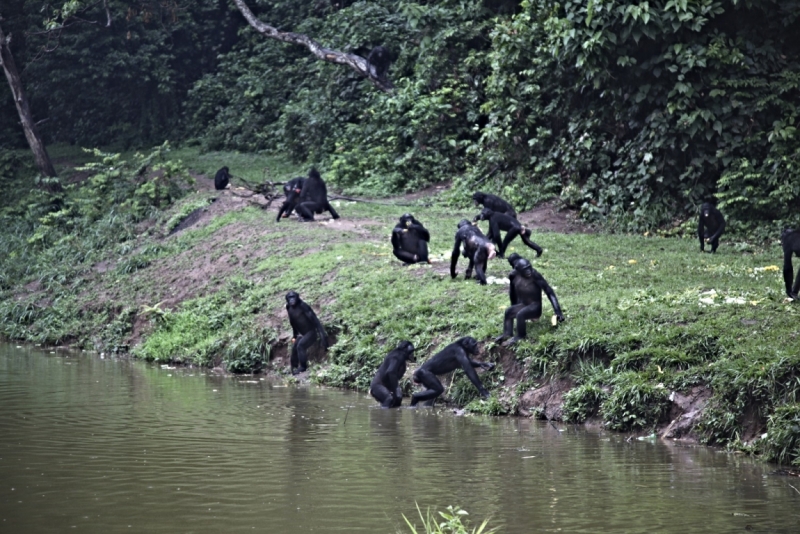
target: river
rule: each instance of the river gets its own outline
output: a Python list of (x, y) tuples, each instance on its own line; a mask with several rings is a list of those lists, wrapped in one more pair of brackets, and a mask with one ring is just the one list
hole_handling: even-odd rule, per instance
[(372, 399), (362, 394), (310, 386), (289, 386), (254, 376), (232, 377), (196, 369), (170, 369), (134, 361), (0, 344), (0, 533), (126, 532), (171, 533), (267, 532), (271, 533), (342, 532), (388, 533), (407, 532), (401, 515), (418, 520), (416, 507), (442, 509), (451, 504), (467, 510), (476, 523), (485, 518), (505, 533), (562, 532), (793, 532), (800, 531), (800, 478), (773, 475), (776, 467), (710, 448), (653, 441), (625, 440), (626, 436), (525, 419), (458, 416), (445, 408), (381, 410)]

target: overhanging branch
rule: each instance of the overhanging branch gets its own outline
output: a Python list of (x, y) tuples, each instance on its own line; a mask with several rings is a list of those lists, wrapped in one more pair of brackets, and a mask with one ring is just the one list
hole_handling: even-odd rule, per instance
[(368, 75), (366, 59), (358, 55), (345, 53), (326, 48), (305, 35), (291, 32), (283, 32), (259, 20), (248, 7), (243, 0), (233, 0), (236, 6), (245, 18), (250, 26), (263, 35), (269, 38), (306, 47), (313, 55), (324, 61), (348, 66), (367, 79), (376, 87), (385, 92), (391, 92), (393, 88), (392, 84), (386, 79), (377, 79)]

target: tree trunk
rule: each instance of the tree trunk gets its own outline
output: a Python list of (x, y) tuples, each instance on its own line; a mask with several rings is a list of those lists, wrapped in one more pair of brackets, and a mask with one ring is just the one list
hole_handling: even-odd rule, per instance
[(367, 60), (360, 56), (332, 50), (325, 48), (304, 34), (289, 32), (283, 32), (259, 20), (246, 5), (244, 0), (233, 0), (237, 7), (251, 27), (266, 37), (289, 43), (303, 46), (309, 49), (312, 54), (324, 61), (339, 64), (347, 65), (366, 78), (375, 86), (385, 92), (391, 92), (393, 88), (392, 83), (385, 79), (378, 79), (369, 75), (368, 70)]
[(10, 36), (8, 40), (0, 26), (0, 62), (8, 80), (26, 138), (33, 153), (35, 161), (40, 173), (48, 177), (57, 177), (56, 172), (39, 135), (31, 115), (28, 103), (23, 91), (20, 79), (10, 48)]

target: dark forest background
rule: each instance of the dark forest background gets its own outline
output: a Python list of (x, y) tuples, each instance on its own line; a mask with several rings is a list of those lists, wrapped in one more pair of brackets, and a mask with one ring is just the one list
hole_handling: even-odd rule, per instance
[[(280, 29), (306, 34), (328, 48), (365, 56), (376, 44), (389, 48), (395, 56), (389, 75), (396, 89), (390, 93), (380, 91), (350, 68), (317, 60), (307, 49), (264, 38), (249, 27), (233, 3), (223, 0), (183, 0), (80, 2), (3, 0), (0, 15), (44, 142), (125, 149), (160, 145), (164, 140), (209, 150), (283, 153), (296, 161), (320, 166), (334, 186), (354, 193), (387, 194), (415, 190), (432, 183), (453, 179), (455, 191), (494, 190), (522, 209), (552, 196), (612, 230), (637, 231), (667, 225), (694, 214), (701, 201), (715, 199), (737, 229), (774, 228), (799, 221), (800, 195), (797, 126), (800, 74), (800, 2), (788, 0), (680, 0), (629, 2), (599, 0), (441, 1), (252, 0), (247, 4), (264, 21)], [(27, 147), (7, 83), (0, 84), (0, 148)], [(20, 169), (11, 151), (4, 150), (0, 170), (7, 178)]]

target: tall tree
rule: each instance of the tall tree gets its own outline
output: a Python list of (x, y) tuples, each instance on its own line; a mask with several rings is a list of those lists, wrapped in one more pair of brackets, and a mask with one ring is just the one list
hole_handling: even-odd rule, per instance
[(40, 172), (47, 177), (56, 177), (56, 172), (32, 118), (28, 102), (25, 96), (20, 78), (10, 47), (11, 35), (6, 36), (0, 25), (0, 62), (7, 78), (26, 138), (33, 153), (36, 164)]

